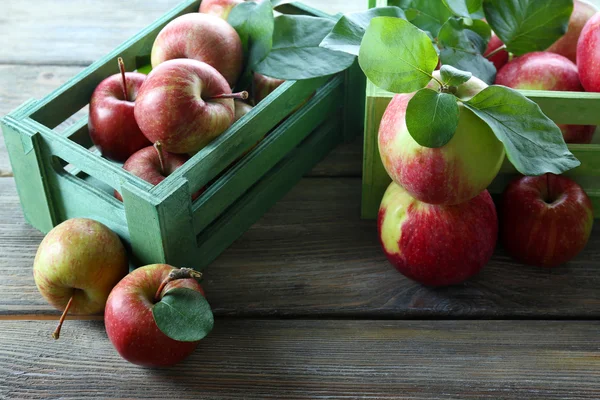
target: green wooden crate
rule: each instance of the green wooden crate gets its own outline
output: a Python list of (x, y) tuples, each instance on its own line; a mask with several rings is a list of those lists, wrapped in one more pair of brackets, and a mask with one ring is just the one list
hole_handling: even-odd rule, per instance
[[(371, 82), (367, 82), (366, 93), (362, 193), (362, 201), (361, 214), (363, 218), (370, 219), (376, 218), (381, 200), (386, 189), (391, 181), (382, 164), (378, 148), (378, 135), (379, 125), (384, 112), (394, 94), (380, 89)], [(600, 125), (600, 93), (537, 91), (520, 91), (527, 97), (539, 104), (544, 113), (558, 124)], [(600, 218), (600, 132), (595, 132), (594, 143), (582, 145), (567, 145), (571, 151), (581, 162), (581, 166), (564, 174), (579, 183), (586, 191), (593, 203), (596, 218)], [(489, 187), (490, 192), (494, 194), (502, 193), (506, 186), (518, 173), (506, 157), (498, 176)], [(387, 0), (369, 0), (368, 7), (387, 6)]]
[[(154, 186), (122, 169), (120, 164), (105, 159), (90, 149), (92, 145), (87, 128), (87, 116), (62, 131), (56, 127), (88, 104), (93, 91), (99, 82), (116, 72), (117, 58), (122, 56), (127, 66), (142, 67), (147, 64), (155, 37), (168, 22), (180, 15), (198, 10), (200, 0), (187, 0), (41, 100), (30, 100), (2, 119), (1, 123), (25, 217), (29, 223), (45, 233), (59, 223), (72, 217), (88, 217), (102, 222), (119, 234), (130, 250), (135, 265), (164, 262), (178, 266), (205, 267), (256, 221), (338, 143), (350, 139), (362, 130), (362, 100), (365, 87), (356, 77), (361, 75), (356, 65), (344, 72), (333, 76), (301, 81), (287, 81), (230, 128), (158, 185)], [(305, 14), (335, 18), (298, 3), (290, 3), (278, 10), (284, 13)], [(208, 184), (207, 190), (195, 201), (191, 201), (191, 194)], [(242, 155), (268, 132), (267, 138), (241, 159)], [(113, 197), (114, 188), (122, 194), (124, 201), (120, 202)], [(309, 101), (297, 108), (314, 93)]]

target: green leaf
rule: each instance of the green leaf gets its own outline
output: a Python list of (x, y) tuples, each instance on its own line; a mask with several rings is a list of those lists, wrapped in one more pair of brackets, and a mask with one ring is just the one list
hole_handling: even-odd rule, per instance
[(441, 79), (445, 84), (449, 86), (453, 86), (457, 87), (466, 82), (472, 77), (472, 73), (467, 71), (463, 71), (455, 68), (449, 65), (443, 65), (440, 70)]
[[(467, 8), (472, 17), (476, 18), (472, 15), (482, 11), (482, 0), (466, 0)], [(483, 17), (483, 13), (481, 17), (482, 19)]]
[(209, 304), (202, 294), (198, 291), (187, 288), (174, 288), (165, 293), (161, 301), (155, 304), (152, 309), (154, 319), (159, 329), (166, 335), (174, 340), (188, 342), (201, 340), (213, 329), (214, 321), (213, 315)]
[(471, 19), (469, 10), (465, 0), (442, 0), (443, 4), (456, 16), (466, 18), (469, 20)]
[(388, 0), (387, 3), (388, 6), (394, 6), (402, 8), (404, 10), (410, 7), (411, 1), (413, 0)]
[(272, 50), (269, 54), (256, 68), (256, 72), (275, 78), (296, 80), (312, 78), (329, 75), (342, 71), (351, 66), (355, 59), (353, 55), (320, 47), (319, 45), (328, 33), (333, 29), (335, 22), (329, 19), (297, 15), (282, 15), (275, 18)]
[(519, 172), (525, 175), (540, 175), (549, 172), (559, 174), (576, 167), (581, 164), (569, 151), (565, 143), (561, 132), (554, 122), (544, 115), (538, 105), (515, 90), (502, 86), (490, 86), (463, 104), (489, 125), (499, 140), (504, 144), (508, 158)]
[(332, 50), (341, 51), (358, 56), (361, 42), (365, 32), (372, 18), (379, 16), (385, 16), (401, 18), (406, 18), (403, 10), (397, 7), (378, 7), (366, 11), (347, 14), (341, 17), (335, 25), (333, 29), (321, 42), (320, 46)]
[(446, 93), (440, 93), (431, 89), (425, 88), (418, 91), (409, 102), (406, 111), (406, 122), (408, 130), (410, 134), (416, 142), (422, 146), (433, 148), (441, 147), (448, 143), (453, 137), (459, 122), (459, 107), (457, 103), (457, 99), (454, 95)]
[(462, 70), (471, 72), (475, 76), (489, 84), (493, 84), (496, 74), (496, 70), (493, 64), (481, 54), (486, 50), (487, 43), (486, 38), (482, 37), (477, 31), (485, 35), (492, 33), (485, 29), (486, 24), (482, 21), (473, 21), (473, 25), (470, 27), (476, 30), (466, 28), (460, 19), (452, 18), (447, 21), (439, 32), (438, 43), (441, 48), (440, 55), (442, 65), (450, 65)]
[(406, 16), (409, 21), (422, 30), (430, 32), (433, 37), (437, 37), (440, 29), (447, 20), (453, 16), (452, 12), (442, 0), (413, 0), (410, 5), (405, 11)]
[(518, 56), (526, 53), (545, 50), (557, 40), (566, 33), (569, 21), (573, 8), (573, 0), (483, 0), (483, 7), (486, 19), (494, 31), (507, 47), (508, 51)]
[(425, 87), (431, 79), (431, 74), (438, 64), (438, 57), (435, 49), (428, 35), (403, 19), (388, 17), (377, 17), (372, 19), (361, 44), (359, 55), (359, 63), (366, 76), (376, 85), (386, 90), (397, 93), (410, 93)]
[(252, 79), (252, 73), (258, 63), (262, 61), (270, 52), (272, 45), (274, 25), (273, 7), (270, 1), (266, 0), (262, 0), (258, 2), (244, 2), (234, 7), (229, 15), (228, 20), (229, 24), (236, 30), (241, 39), (244, 52), (245, 64), (244, 70), (237, 86), (242, 90), (248, 87)]

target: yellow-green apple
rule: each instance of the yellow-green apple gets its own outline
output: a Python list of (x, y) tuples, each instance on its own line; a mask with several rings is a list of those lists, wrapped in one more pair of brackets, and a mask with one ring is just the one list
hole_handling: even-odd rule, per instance
[(413, 197), (402, 187), (392, 182), (383, 197), (378, 216), (378, 228), (380, 240), (385, 254), (394, 267), (405, 276), (428, 286), (446, 286), (460, 283), (478, 273), (492, 256), (497, 239), (498, 223), (495, 206), (488, 191), (484, 191), (474, 198), (464, 203), (456, 205), (434, 205), (421, 202)]
[(600, 92), (600, 13), (597, 13), (587, 22), (582, 31), (577, 46), (577, 55), (579, 76), (582, 84), (586, 91), (591, 92)]
[[(533, 52), (516, 58), (506, 65), (498, 72), (495, 83), (516, 89), (529, 90), (574, 91), (583, 91), (579, 78), (577, 66), (567, 58), (551, 52)], [(589, 125), (574, 125), (558, 124), (566, 143), (591, 143), (596, 126)]]
[[(123, 168), (153, 185), (157, 185), (178, 168), (182, 166), (190, 157), (184, 154), (176, 154), (162, 151), (162, 147), (158, 141), (154, 146), (149, 146), (140, 150), (135, 153), (124, 163)], [(205, 189), (201, 189), (192, 195), (193, 200), (197, 198)], [(115, 197), (121, 201), (123, 201), (122, 197), (119, 192), (115, 190), (114, 193)]]
[(217, 70), (208, 64), (199, 61), (187, 59), (178, 59), (164, 62), (152, 70), (139, 91), (134, 110), (135, 119), (145, 136), (153, 143), (160, 141), (166, 151), (174, 153), (195, 153), (226, 130), (234, 121), (234, 98), (246, 98), (248, 93), (232, 94), (227, 82)]
[(251, 111), (253, 107), (247, 103), (241, 100), (236, 99), (234, 102), (235, 111), (234, 122), (238, 121), (240, 119), (245, 115)]
[(202, 0), (200, 5), (199, 12), (201, 13), (212, 14), (226, 21), (232, 9), (239, 4), (243, 3), (245, 0)]
[(573, 5), (573, 10), (569, 22), (567, 32), (546, 50), (547, 51), (559, 54), (569, 59), (574, 63), (577, 63), (577, 43), (584, 27), (587, 22), (597, 11), (596, 7), (586, 2), (579, 0), (574, 0)]
[(115, 74), (103, 80), (96, 88), (92, 95), (89, 107), (88, 129), (92, 141), (99, 149), (104, 156), (122, 162), (138, 150), (151, 144), (141, 131), (136, 122), (134, 115), (134, 104), (139, 90), (145, 80), (146, 75), (139, 73), (126, 73), (121, 59), (119, 57), (119, 66), (122, 74)]
[(54, 339), (58, 339), (63, 321), (68, 312), (79, 315), (86, 314), (94, 314), (102, 312), (111, 290), (129, 270), (126, 252), (118, 236), (103, 224), (94, 220), (82, 218), (74, 218), (63, 222), (51, 230), (45, 237), (38, 248), (33, 267), (35, 283), (42, 296), (52, 305), (63, 312), (58, 326), (53, 335)]
[[(437, 148), (429, 148), (419, 145), (412, 137), (408, 131), (405, 118), (407, 106), (414, 94), (398, 94), (393, 97), (386, 110), (381, 121), (378, 137), (379, 149), (383, 164), (390, 177), (397, 183), (402, 186), (414, 197), (423, 202), (434, 204), (460, 204), (480, 194), (492, 181), (496, 176), (504, 159), (504, 148), (487, 124), (459, 103), (460, 113), (458, 126), (452, 139), (444, 146)], [(466, 101), (488, 86), (476, 77), (472, 77), (469, 81), (459, 86), (456, 91), (456, 97)], [(433, 82), (428, 86), (433, 89), (440, 88), (437, 83)], [(434, 76), (440, 80), (439, 71), (435, 71)]]
[(255, 72), (253, 75), (253, 96), (254, 104), (256, 105), (271, 93), (285, 81), (280, 79), (269, 77)]
[(507, 252), (516, 259), (527, 264), (543, 267), (554, 267), (569, 261), (583, 250), (590, 236), (593, 223), (593, 211), (591, 201), (581, 186), (566, 177), (550, 174), (532, 177), (520, 177), (511, 182), (504, 192), (501, 205), (501, 233), (502, 241)]
[(501, 69), (508, 61), (509, 57), (509, 52), (505, 49), (497, 50), (504, 46), (504, 44), (498, 36), (493, 32), (492, 35), (488, 43), (488, 45), (484, 53), (484, 55), (489, 61), (493, 63), (497, 70)]
[(169, 282), (168, 277), (175, 268), (166, 264), (153, 264), (136, 269), (124, 278), (114, 287), (107, 301), (104, 316), (106, 332), (110, 340), (119, 354), (129, 362), (148, 367), (157, 367), (174, 365), (184, 359), (194, 351), (199, 342), (184, 342), (171, 339), (158, 328), (153, 316), (152, 307), (170, 290), (176, 288), (186, 288), (198, 291), (204, 295), (201, 285), (193, 278), (173, 280)]
[(241, 41), (237, 33), (232, 26), (222, 19), (213, 15), (197, 13), (188, 13), (173, 20), (162, 29), (154, 42), (151, 54), (151, 61), (153, 68), (167, 60), (182, 58), (188, 58), (207, 63), (217, 69), (225, 78), (230, 86), (234, 86), (242, 70), (243, 62), (243, 54)]

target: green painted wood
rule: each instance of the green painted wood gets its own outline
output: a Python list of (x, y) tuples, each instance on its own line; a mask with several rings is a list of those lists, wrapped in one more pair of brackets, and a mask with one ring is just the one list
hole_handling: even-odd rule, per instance
[(238, 198), (281, 160), (315, 129), (340, 108), (339, 99), (343, 92), (342, 77), (337, 77), (329, 82), (312, 97), (306, 105), (289, 117), (278, 127), (259, 143), (257, 147), (240, 161), (236, 163), (221, 177), (215, 182), (211, 184), (207, 190), (194, 204), (194, 232), (201, 232), (220, 215)]
[(600, 93), (570, 92), (524, 90), (520, 92), (537, 103), (546, 115), (557, 123), (562, 124), (600, 125), (600, 114), (598, 111), (600, 108)]
[(342, 138), (339, 121), (335, 119), (328, 122), (316, 131), (285, 160), (283, 161), (271, 171), (230, 208), (217, 221), (198, 236), (199, 250), (198, 257), (201, 264), (205, 266), (211, 262), (225, 249), (239, 237), (262, 215), (300, 180), (305, 172), (309, 170), (331, 150)]
[(93, 146), (93, 143), (89, 135), (88, 124), (88, 117), (87, 115), (66, 129), (61, 135), (68, 138), (74, 142), (85, 148), (89, 148)]
[(344, 105), (344, 139), (346, 143), (350, 142), (363, 133), (365, 101), (366, 78), (356, 60), (352, 66), (344, 72), (345, 82)]

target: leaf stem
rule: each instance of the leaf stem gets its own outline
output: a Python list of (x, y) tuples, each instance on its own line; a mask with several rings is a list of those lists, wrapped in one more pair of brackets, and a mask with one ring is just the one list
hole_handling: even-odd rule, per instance
[(173, 269), (168, 275), (161, 283), (154, 297), (155, 302), (160, 301), (162, 292), (168, 283), (176, 280), (183, 279), (193, 279), (200, 280), (203, 274), (190, 268), (180, 268), (178, 269)]
[(507, 46), (503, 44), (503, 45), (495, 49), (488, 54), (484, 56), (484, 57), (488, 59), (497, 53), (503, 50), (506, 50)]
[(447, 86), (444, 83), (431, 74), (429, 76), (434, 80), (440, 85), (440, 89), (442, 89), (442, 90)]

